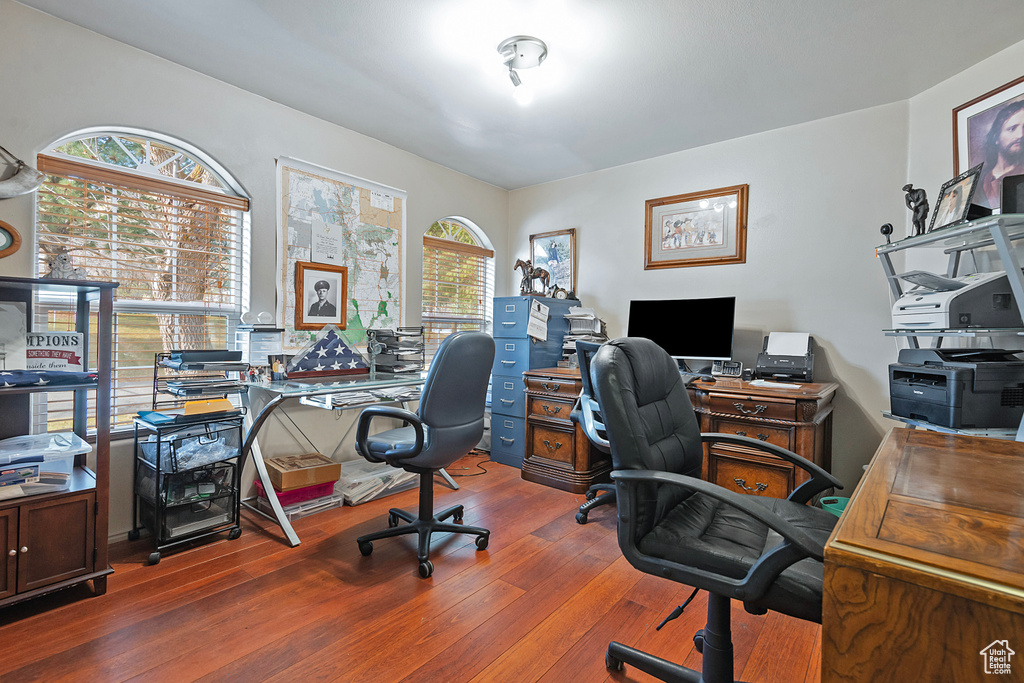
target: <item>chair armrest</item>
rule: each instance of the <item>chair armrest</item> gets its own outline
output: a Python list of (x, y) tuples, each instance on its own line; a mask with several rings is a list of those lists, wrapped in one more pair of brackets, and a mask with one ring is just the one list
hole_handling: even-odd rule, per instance
[[(823, 562), (823, 545), (816, 542), (806, 532), (754, 501), (756, 497), (740, 494), (703, 480), (674, 473), (645, 470), (615, 470), (611, 475), (616, 484), (619, 504), (619, 544), (628, 560), (642, 570), (746, 601), (759, 600), (782, 571), (796, 562), (808, 558)], [(644, 555), (635, 543), (637, 533), (635, 515), (636, 496), (640, 485), (653, 484), (675, 486), (699, 493), (729, 505), (768, 526), (783, 538), (783, 542), (759, 558), (742, 579), (736, 579), (704, 569), (682, 565), (660, 558)]]
[[(400, 459), (414, 456), (422, 450), (424, 439), (424, 434), (422, 422), (417, 414), (403, 408), (382, 405), (378, 406), (370, 406), (362, 410), (358, 422), (356, 436), (356, 449), (364, 458), (373, 462), (386, 462), (396, 457)], [(369, 429), (370, 424), (375, 417), (384, 417), (398, 419), (413, 426), (417, 442), (411, 447), (386, 451), (383, 459), (371, 453), (368, 447)]]
[(722, 433), (702, 433), (702, 443), (730, 443), (767, 452), (794, 464), (807, 472), (811, 475), (811, 479), (795, 489), (787, 499), (805, 505), (814, 495), (829, 488), (844, 489), (843, 485), (832, 475), (819, 466), (791, 451), (767, 442), (747, 437)]
[(594, 447), (606, 453), (610, 453), (610, 443), (602, 434), (606, 434), (605, 425), (598, 420), (597, 410), (599, 410), (597, 403), (591, 398), (581, 393), (570, 415), (571, 420), (581, 426), (588, 439)]

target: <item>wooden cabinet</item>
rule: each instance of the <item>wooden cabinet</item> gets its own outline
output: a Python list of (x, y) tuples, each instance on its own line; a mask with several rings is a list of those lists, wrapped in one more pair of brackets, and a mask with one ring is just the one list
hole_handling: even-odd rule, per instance
[(582, 388), (578, 369), (551, 368), (527, 371), (523, 375), (526, 386), (526, 452), (522, 467), (522, 479), (577, 493), (583, 493), (594, 483), (608, 481), (611, 468), (610, 457), (593, 448), (580, 427), (571, 421), (570, 412)]
[[(86, 439), (89, 424), (94, 425), (93, 468), (88, 468), (85, 455), (76, 456), (67, 489), (0, 501), (0, 540), (4, 540), (0, 577), (0, 607), (90, 580), (96, 596), (105, 592), (108, 573), (108, 526), (110, 391), (112, 352), (113, 292), (118, 283), (0, 277), (0, 301), (24, 303), (29, 333), (33, 331), (33, 310), (36, 300), (72, 310), (77, 331), (84, 334), (83, 365), (98, 378), (92, 383), (34, 386), (8, 386), (0, 388), (0, 440), (29, 433), (31, 425), (30, 394), (41, 392), (73, 393), (73, 432)], [(95, 411), (90, 414), (90, 399), (94, 401)], [(96, 344), (95, 349), (89, 349), (90, 341)], [(89, 318), (95, 313), (91, 327)], [(95, 366), (87, 365), (94, 358)]]
[[(691, 386), (691, 396), (700, 419), (701, 431), (734, 434), (764, 441), (790, 450), (829, 471), (831, 467), (832, 401), (838, 385), (834, 383), (805, 383), (796, 388), (756, 386), (740, 380), (724, 379), (713, 383), (697, 382)], [(729, 444), (713, 444), (706, 447), (703, 469), (703, 478), (726, 488), (748, 494), (775, 497), (785, 497), (810, 477), (806, 472), (790, 463), (766, 453)]]

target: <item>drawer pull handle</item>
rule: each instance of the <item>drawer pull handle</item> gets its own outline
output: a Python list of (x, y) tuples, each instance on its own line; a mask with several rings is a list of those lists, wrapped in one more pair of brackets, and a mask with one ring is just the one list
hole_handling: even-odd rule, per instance
[(16, 556), (17, 554), (17, 550), (15, 549), (11, 549), (8, 554), (10, 555), (8, 556)]
[(755, 405), (755, 409), (752, 411), (747, 410), (744, 404), (739, 402), (734, 402), (733, 405), (739, 412), (745, 415), (756, 415), (763, 412), (767, 409), (767, 405)]
[(543, 404), (543, 408), (545, 412), (552, 415), (556, 415), (560, 412), (562, 408), (561, 406), (551, 409), (547, 404)]
[(541, 385), (545, 390), (550, 391), (555, 391), (560, 388), (560, 384), (555, 383), (550, 385), (546, 382), (542, 382)]
[(745, 437), (748, 434), (744, 431), (735, 431), (735, 434), (741, 436)]
[(555, 451), (562, 447), (562, 443), (556, 441), (554, 447), (551, 446), (550, 441), (545, 439), (543, 442), (546, 447), (551, 451)]
[(759, 433), (755, 436), (760, 440), (763, 441), (767, 441), (769, 437), (769, 435), (768, 434), (764, 434)]
[(28, 550), (27, 546), (24, 546), (20, 549), (21, 553), (27, 553), (28, 551)]
[(514, 438), (509, 438), (501, 436), (500, 435), (500, 439), (503, 443), (507, 443), (509, 445), (513, 444), (515, 440)]
[(516, 361), (512, 360), (500, 360), (501, 364), (510, 366), (516, 364)]
[(755, 485), (756, 488), (752, 487), (747, 487), (745, 484), (745, 480), (740, 478), (734, 478), (734, 481), (741, 489), (752, 492), (758, 492), (765, 491), (769, 485), (764, 483), (758, 482)]
[(501, 398), (503, 399), (499, 399), (501, 403), (508, 405), (512, 405), (515, 401), (511, 399), (505, 399)]
[(516, 321), (503, 321), (502, 324), (504, 326), (512, 326), (516, 324)]

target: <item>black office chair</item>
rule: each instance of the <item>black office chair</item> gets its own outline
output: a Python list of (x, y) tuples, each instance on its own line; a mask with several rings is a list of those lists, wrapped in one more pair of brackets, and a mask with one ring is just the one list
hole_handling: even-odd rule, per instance
[[(457, 505), (433, 515), (433, 474), (465, 455), (480, 441), (483, 433), (486, 393), (495, 347), (491, 336), (478, 332), (459, 332), (445, 339), (435, 355), (423, 388), (417, 413), (393, 406), (371, 406), (362, 411), (357, 427), (356, 448), (363, 457), (372, 462), (383, 462), (419, 474), (419, 516), (394, 508), (389, 511), (388, 529), (357, 538), (359, 550), (366, 557), (373, 552), (372, 540), (414, 533), (418, 534), (419, 575), (424, 578), (431, 576), (434, 567), (429, 558), (430, 535), (436, 531), (475, 534), (477, 550), (484, 550), (488, 544), (490, 530), (445, 522), (449, 517), (460, 523), (463, 517), (463, 505)], [(375, 417), (398, 418), (409, 425), (368, 436), (369, 425)], [(409, 523), (398, 527), (400, 519)]]
[[(730, 599), (739, 599), (750, 613), (762, 614), (770, 610), (821, 623), (824, 545), (838, 518), (806, 503), (817, 493), (841, 484), (827, 472), (788, 450), (750, 438), (723, 434), (702, 434), (674, 360), (651, 340), (627, 337), (605, 343), (591, 360), (591, 376), (612, 453), (618, 508), (618, 542), (626, 558), (638, 570), (709, 591), (707, 625), (693, 640), (703, 656), (703, 671), (698, 672), (613, 641), (605, 654), (608, 668), (620, 670), (625, 662), (665, 681), (733, 682)], [(739, 494), (700, 479), (704, 443), (722, 442), (763, 451), (791, 462), (808, 472), (811, 478), (785, 499)]]
[[(593, 415), (591, 419), (593, 437), (589, 437), (591, 444), (598, 450), (604, 453), (610, 453), (610, 447), (604, 434), (599, 415), (589, 374), (590, 360), (600, 347), (599, 343), (577, 341), (575, 345), (581, 377), (582, 391), (569, 416), (574, 423), (584, 425), (583, 410), (589, 410)], [(575, 520), (580, 524), (586, 524), (590, 510), (598, 506), (615, 503), (615, 485), (611, 483), (598, 483), (589, 487), (586, 494), (586, 502), (580, 505)]]

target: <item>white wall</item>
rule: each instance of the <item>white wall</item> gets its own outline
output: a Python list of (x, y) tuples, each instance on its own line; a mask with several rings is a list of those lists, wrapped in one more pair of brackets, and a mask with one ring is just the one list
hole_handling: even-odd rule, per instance
[[(422, 261), (421, 236), (434, 220), (452, 215), (465, 216), (483, 229), (494, 245), (497, 264), (509, 263), (507, 248), (508, 192), (455, 172), (394, 147), (299, 112), (7, 0), (0, 0), (0, 144), (32, 165), (37, 153), (65, 134), (90, 126), (123, 125), (160, 132), (184, 140), (207, 152), (237, 178), (252, 199), (253, 263), (252, 309), (275, 311), (275, 245), (277, 239), (275, 209), (275, 159), (284, 154), (408, 191), (407, 266), (404, 283), (404, 312), (410, 325), (419, 321)], [(33, 276), (33, 195), (0, 201), (0, 219), (13, 225), (25, 240), (20, 252), (0, 261), (0, 276)], [(130, 526), (130, 442), (117, 442), (112, 455), (111, 533), (123, 532)], [(507, 294), (504, 276), (496, 285), (497, 295)], [(313, 418), (321, 423), (334, 420), (327, 413)], [(328, 453), (333, 444), (323, 444)]]
[[(817, 345), (815, 379), (840, 383), (834, 412), (833, 472), (852, 487), (891, 423), (879, 415), (888, 405), (887, 365), (895, 358), (895, 345), (880, 331), (889, 324), (888, 288), (873, 249), (883, 241), (878, 229), (882, 223), (902, 221), (907, 141), (907, 104), (903, 102), (799, 125), (512, 192), (509, 213), (513, 256), (527, 256), (529, 234), (576, 226), (579, 255), (579, 294), (584, 305), (593, 306), (608, 323), (610, 336), (624, 335), (629, 299), (718, 296), (737, 296), (735, 357), (752, 366), (764, 335), (771, 331), (811, 332)], [(743, 264), (644, 271), (644, 200), (745, 183), (749, 185), (747, 262)], [(694, 334), (700, 333), (700, 321), (692, 321)]]

